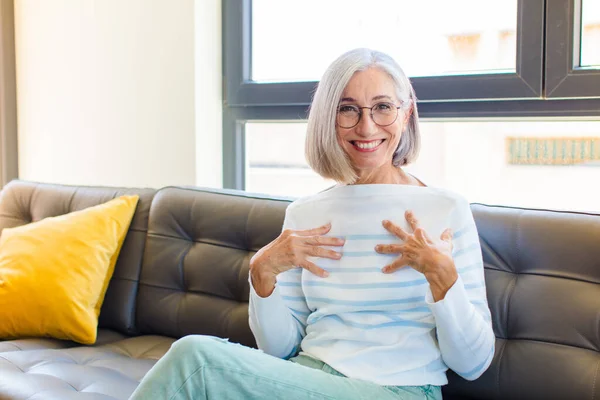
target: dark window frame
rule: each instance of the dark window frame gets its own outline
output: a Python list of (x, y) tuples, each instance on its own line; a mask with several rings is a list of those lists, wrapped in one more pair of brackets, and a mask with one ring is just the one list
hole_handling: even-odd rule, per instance
[[(496, 99), (528, 99), (541, 97), (542, 85), (544, 0), (518, 0), (518, 20), (528, 20), (527, 24), (517, 23), (517, 61), (514, 73), (505, 73), (420, 77), (416, 77), (411, 80), (420, 101), (491, 100)], [(285, 82), (269, 83), (255, 82), (251, 80), (251, 62), (252, 42), (251, 38), (252, 8), (252, 0), (223, 0), (224, 68), (226, 87), (224, 92), (226, 104), (231, 107), (288, 105), (293, 106), (310, 104), (317, 82)]]
[(584, 98), (600, 96), (600, 69), (580, 67), (581, 5), (581, 0), (550, 0), (546, 12), (547, 24), (546, 46), (547, 50), (546, 55), (546, 97), (551, 99), (558, 98)]

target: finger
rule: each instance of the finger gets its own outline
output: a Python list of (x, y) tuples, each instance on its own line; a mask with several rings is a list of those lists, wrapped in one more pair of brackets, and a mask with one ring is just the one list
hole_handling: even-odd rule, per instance
[(415, 237), (420, 241), (423, 243), (429, 243), (429, 244), (433, 243), (429, 236), (427, 234), (424, 229), (420, 228), (417, 228), (415, 231)]
[(313, 274), (317, 276), (325, 278), (325, 277), (329, 276), (329, 273), (325, 270), (319, 267), (315, 264), (311, 262), (307, 261), (302, 261), (298, 266), (302, 268), (307, 270)]
[(414, 215), (414, 213), (412, 211), (408, 210), (405, 213), (405, 217), (411, 228), (413, 232), (417, 230), (419, 226), (419, 222)]
[(341, 238), (334, 237), (318, 236), (307, 237), (303, 239), (303, 243), (310, 245), (317, 246), (343, 246), (345, 243), (345, 239)]
[(379, 245), (375, 246), (375, 251), (382, 254), (395, 254), (402, 253), (404, 245), (394, 244), (389, 244), (387, 245)]
[(383, 273), (389, 274), (394, 272), (409, 265), (407, 260), (402, 256), (394, 261), (390, 264), (386, 265), (382, 270)]
[(307, 251), (306, 254), (317, 257), (333, 259), (340, 259), (342, 256), (342, 254), (338, 252), (320, 247), (313, 246), (309, 246)]
[(304, 230), (299, 230), (295, 231), (295, 234), (299, 236), (317, 236), (326, 234), (331, 228), (331, 224), (329, 223), (322, 226), (316, 228)]
[(382, 223), (385, 229), (392, 233), (398, 237), (402, 240), (406, 240), (408, 238), (408, 234), (398, 226), (394, 224), (390, 221), (385, 219)]
[(449, 229), (444, 230), (440, 237), (442, 241), (451, 242), (453, 238), (453, 233), (451, 228), (447, 228)]

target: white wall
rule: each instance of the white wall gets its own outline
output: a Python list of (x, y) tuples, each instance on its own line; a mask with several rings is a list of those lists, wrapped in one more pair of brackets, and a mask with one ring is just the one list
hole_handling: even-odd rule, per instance
[[(220, 186), (220, 158), (208, 161), (203, 157), (202, 166), (211, 165), (211, 174), (197, 176), (196, 159), (196, 116), (195, 91), (205, 85), (203, 79), (195, 80), (195, 50), (207, 48), (214, 55), (215, 49), (195, 40), (195, 0), (48, 0), (15, 0), (19, 141), (19, 166), (21, 179), (72, 184), (89, 184), (160, 187), (166, 185), (194, 185), (199, 180)], [(221, 137), (220, 126), (211, 147), (216, 146)], [(220, 14), (217, 37), (220, 61)], [(214, 9), (220, 0), (210, 0)], [(216, 95), (212, 89), (207, 95)]]
[(223, 162), (222, 151), (222, 55), (221, 20), (221, 0), (195, 0), (195, 33), (196, 95), (195, 99), (196, 109), (196, 186), (222, 187), (222, 168)]

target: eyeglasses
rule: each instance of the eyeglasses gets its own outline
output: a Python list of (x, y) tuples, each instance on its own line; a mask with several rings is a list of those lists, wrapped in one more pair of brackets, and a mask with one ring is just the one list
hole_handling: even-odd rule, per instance
[(383, 127), (391, 125), (396, 121), (398, 114), (398, 109), (402, 108), (402, 106), (396, 106), (395, 104), (387, 102), (380, 102), (371, 107), (360, 107), (356, 105), (344, 104), (339, 106), (338, 108), (336, 121), (338, 126), (347, 129), (355, 127), (359, 123), (363, 113), (362, 109), (366, 109), (370, 110), (370, 115), (375, 124)]

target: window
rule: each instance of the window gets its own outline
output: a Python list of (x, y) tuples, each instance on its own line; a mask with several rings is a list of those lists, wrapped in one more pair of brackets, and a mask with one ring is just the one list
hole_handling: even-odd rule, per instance
[[(317, 192), (335, 184), (318, 176), (307, 167), (304, 158), (304, 140), (307, 112), (318, 80), (328, 64), (345, 50), (362, 46), (380, 49), (395, 57), (410, 77), (418, 98), (424, 144), (419, 161), (407, 169), (432, 185), (444, 187), (463, 193), (470, 201), (519, 206), (600, 211), (597, 190), (585, 183), (600, 181), (600, 168), (594, 152), (600, 148), (600, 7), (598, 0), (497, 0), (490, 1), (458, 0), (453, 2), (392, 0), (375, 0), (367, 4), (353, 0), (283, 2), (275, 0), (223, 0), (225, 97), (224, 114), (224, 187), (295, 197)], [(543, 154), (549, 149), (558, 150), (550, 156)]]

